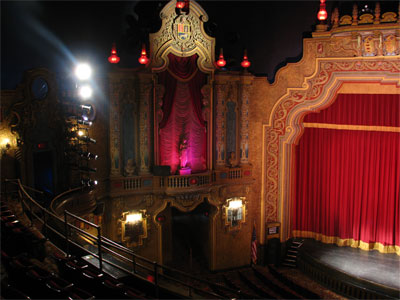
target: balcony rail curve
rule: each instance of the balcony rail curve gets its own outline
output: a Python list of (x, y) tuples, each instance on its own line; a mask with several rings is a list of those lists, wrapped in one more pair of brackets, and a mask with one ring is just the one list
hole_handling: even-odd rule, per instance
[[(17, 186), (18, 198), (24, 213), (29, 217), (32, 227), (35, 221), (42, 225), (42, 232), (46, 238), (51, 240), (54, 235), (65, 240), (65, 246), (63, 249), (69, 257), (71, 254), (70, 250), (71, 246), (75, 246), (85, 253), (98, 259), (99, 267), (101, 272), (105, 263), (121, 271), (145, 280), (154, 287), (154, 294), (157, 299), (160, 287), (165, 288), (166, 283), (173, 283), (185, 288), (188, 297), (192, 297), (192, 291), (210, 298), (223, 298), (222, 296), (210, 291), (196, 286), (196, 283), (200, 283), (209, 287), (214, 287), (218, 290), (224, 291), (240, 297), (243, 293), (225, 286), (196, 277), (182, 271), (158, 263), (136, 254), (131, 250), (101, 235), (101, 227), (65, 210), (62, 218), (40, 204), (26, 191), (31, 188), (22, 185), (19, 179), (5, 179), (5, 195), (8, 196), (7, 185), (10, 184)], [(84, 230), (76, 225), (76, 222), (80, 222), (91, 228), (92, 230)], [(61, 194), (55, 198), (60, 199), (65, 196), (78, 190), (74, 189)], [(152, 281), (147, 280), (148, 276), (152, 276)], [(50, 231), (54, 234), (50, 236)], [(92, 234), (93, 230), (96, 234)]]

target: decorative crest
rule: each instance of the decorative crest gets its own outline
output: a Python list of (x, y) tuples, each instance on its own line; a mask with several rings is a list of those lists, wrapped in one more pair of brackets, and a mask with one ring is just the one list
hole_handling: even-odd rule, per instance
[(150, 66), (154, 72), (160, 72), (167, 68), (168, 64), (168, 59), (167, 55), (171, 53), (177, 56), (186, 57), (198, 54), (198, 66), (201, 71), (206, 73), (210, 73), (214, 71), (214, 65), (215, 39), (207, 35), (204, 30), (204, 22), (208, 22), (208, 17), (205, 11), (193, 0), (190, 1), (190, 7), (188, 10), (176, 9), (176, 0), (172, 0), (163, 8), (160, 14), (162, 21), (161, 29), (156, 33), (150, 34), (150, 49), (151, 61)]

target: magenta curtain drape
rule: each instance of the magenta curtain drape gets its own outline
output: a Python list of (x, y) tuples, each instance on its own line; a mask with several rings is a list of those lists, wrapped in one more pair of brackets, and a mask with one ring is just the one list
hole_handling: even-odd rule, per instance
[[(299, 235), (310, 232), (327, 237), (336, 237), (330, 241), (350, 239), (370, 244), (379, 243), (384, 246), (393, 245), (400, 246), (400, 133), (395, 130), (383, 131), (379, 126), (398, 128), (400, 123), (399, 111), (400, 101), (398, 95), (361, 95), (347, 94), (340, 95), (332, 106), (321, 112), (307, 115), (304, 120), (305, 123), (334, 124), (338, 125), (336, 129), (316, 128), (305, 128), (304, 134), (296, 148), (296, 188), (292, 211), (292, 229)], [(360, 130), (353, 130), (345, 125), (364, 125)]]
[(196, 54), (190, 57), (178, 57), (172, 54), (168, 54), (169, 64), (168, 69), (159, 75), (159, 82), (165, 86), (165, 92), (162, 109), (163, 111), (163, 118), (159, 125), (159, 145), (160, 165), (171, 165), (171, 173), (175, 174), (179, 166), (179, 145), (181, 137), (184, 136), (188, 141), (188, 159), (192, 173), (203, 172), (206, 168), (206, 125), (202, 115), (202, 99), (201, 88), (206, 82), (206, 78), (205, 74), (199, 71), (197, 65), (197, 60), (198, 56)]

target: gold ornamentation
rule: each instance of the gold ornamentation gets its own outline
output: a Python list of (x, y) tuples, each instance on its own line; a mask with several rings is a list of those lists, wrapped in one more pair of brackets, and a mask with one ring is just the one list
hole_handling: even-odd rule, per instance
[(348, 57), (361, 56), (361, 36), (357, 35), (352, 36), (347, 36), (343, 37), (335, 36), (331, 38), (327, 44), (327, 48), (325, 57)]
[(266, 140), (266, 162), (265, 160), (266, 172), (265, 200), (266, 206), (266, 222), (278, 220), (278, 201), (279, 163), (280, 138), (286, 133), (287, 119), (288, 114), (296, 107), (306, 102), (313, 101), (319, 97), (326, 88), (326, 86), (335, 73), (349, 72), (349, 74), (364, 74), (361, 76), (366, 77), (368, 72), (374, 73), (379, 72), (384, 72), (387, 74), (395, 74), (400, 72), (400, 62), (395, 60), (389, 61), (384, 61), (376, 59), (351, 59), (347, 60), (340, 59), (336, 60), (319, 60), (317, 63), (317, 69), (316, 74), (306, 80), (308, 88), (291, 89), (288, 94), (280, 99), (272, 114), (272, 127), (267, 129)]
[(382, 13), (381, 23), (388, 23), (395, 22), (397, 21), (396, 17), (396, 13), (392, 12), (387, 12), (383, 14)]
[(353, 5), (352, 18), (352, 23), (351, 25), (353, 26), (358, 25), (358, 8), (357, 4), (355, 4)]
[(386, 36), (383, 43), (383, 47), (384, 55), (387, 56), (391, 56), (398, 55), (400, 51), (399, 50), (398, 42), (396, 40), (396, 36), (394, 35), (390, 35)]
[(378, 2), (376, 2), (374, 13), (374, 24), (380, 24), (380, 12), (381, 14), (380, 3)]
[(364, 14), (359, 17), (359, 23), (357, 24), (372, 24), (374, 19), (374, 16), (371, 14), (367, 14), (369, 13), (365, 14)]
[(240, 133), (239, 137), (240, 145), (240, 151), (239, 158), (241, 164), (247, 164), (249, 161), (249, 119), (250, 95), (252, 86), (247, 84), (240, 85), (241, 95), (241, 112), (240, 125), (239, 123), (240, 129)]
[(382, 126), (378, 126), (356, 125), (344, 125), (340, 124), (320, 123), (303, 123), (304, 128), (322, 128), (327, 129), (346, 130), (367, 131), (388, 132), (396, 132), (400, 133), (400, 127)]
[(207, 35), (204, 30), (204, 23), (208, 18), (206, 12), (193, 0), (190, 3), (190, 10), (189, 14), (182, 13), (181, 15), (176, 15), (175, 1), (170, 1), (163, 9), (160, 14), (162, 21), (162, 26), (159, 32), (150, 35), (151, 68), (155, 72), (160, 72), (166, 69), (168, 62), (168, 53), (172, 53), (177, 56), (182, 56), (186, 57), (191, 56), (195, 53), (199, 55), (198, 64), (199, 69), (205, 73), (211, 73), (214, 71), (215, 51), (215, 39)]
[(345, 15), (341, 17), (339, 21), (339, 25), (341, 26), (345, 26), (353, 24), (352, 23), (352, 17), (349, 15)]
[[(234, 197), (226, 200), (222, 207), (222, 217), (224, 224), (228, 231), (236, 230), (240, 230), (242, 224), (246, 222), (247, 208), (247, 204), (246, 197)], [(236, 204), (238, 205), (231, 205)]]
[(216, 91), (215, 108), (215, 116), (216, 120), (215, 125), (215, 130), (216, 152), (216, 166), (224, 166), (225, 162), (226, 155), (225, 150), (225, 142), (224, 144), (225, 137), (224, 133), (225, 129), (225, 121), (224, 123), (225, 115), (225, 105), (224, 105), (227, 92), (226, 91), (227, 88), (226, 85), (221, 85), (219, 84), (215, 86)]
[(366, 36), (368, 37), (364, 38), (363, 45), (363, 56), (375, 56), (377, 53), (377, 51), (374, 38), (373, 36)]
[(150, 142), (151, 142), (150, 131), (150, 125), (152, 120), (151, 115), (150, 107), (151, 95), (153, 85), (151, 81), (141, 83), (141, 87), (140, 94), (141, 92), (140, 107), (139, 106), (140, 112), (139, 127), (140, 131), (139, 133), (140, 153), (140, 166), (139, 170), (140, 174), (150, 174), (150, 160), (151, 158), (149, 154), (151, 149)]
[(377, 250), (382, 253), (395, 253), (400, 256), (400, 246), (394, 245), (384, 245), (380, 243), (376, 242), (374, 243), (370, 243), (364, 242), (360, 240), (348, 239), (343, 239), (339, 237), (333, 236), (327, 236), (320, 233), (313, 232), (309, 231), (304, 231), (295, 230), (293, 233), (293, 237), (311, 238), (315, 239), (324, 243), (336, 244), (338, 246), (350, 246), (354, 248), (359, 248), (366, 251), (373, 250)]
[[(146, 210), (141, 210), (135, 211), (124, 212), (119, 220), (121, 233), (121, 241), (125, 243), (128, 248), (135, 247), (143, 245), (143, 240), (148, 237), (148, 226)], [(140, 216), (140, 220), (129, 221), (129, 216), (133, 216)]]

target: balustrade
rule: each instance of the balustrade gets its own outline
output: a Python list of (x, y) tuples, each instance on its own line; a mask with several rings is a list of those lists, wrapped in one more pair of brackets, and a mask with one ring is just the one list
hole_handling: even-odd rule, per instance
[(155, 176), (145, 175), (147, 176), (123, 177), (115, 178), (111, 179), (111, 191), (123, 193), (135, 191), (150, 191), (155, 189), (162, 190), (186, 190), (200, 189), (207, 186), (227, 183), (239, 180), (252, 179), (251, 166), (246, 165), (241, 167), (233, 168), (224, 168), (204, 173), (187, 175)]

